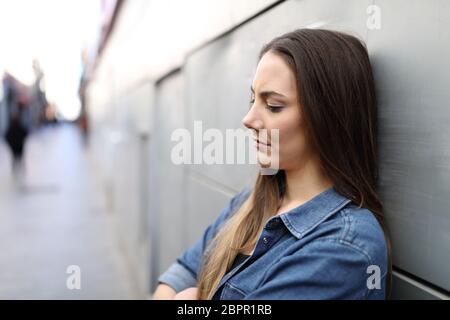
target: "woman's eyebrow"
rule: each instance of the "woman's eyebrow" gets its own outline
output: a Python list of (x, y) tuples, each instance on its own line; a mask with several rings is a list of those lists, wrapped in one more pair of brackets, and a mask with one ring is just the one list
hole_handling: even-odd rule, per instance
[[(287, 98), (286, 96), (282, 94), (275, 91), (270, 90), (268, 91), (263, 91), (259, 93), (259, 95), (265, 98), (269, 97), (270, 96), (276, 96), (280, 97)], [(253, 87), (251, 87), (251, 91), (253, 94), (255, 93)]]

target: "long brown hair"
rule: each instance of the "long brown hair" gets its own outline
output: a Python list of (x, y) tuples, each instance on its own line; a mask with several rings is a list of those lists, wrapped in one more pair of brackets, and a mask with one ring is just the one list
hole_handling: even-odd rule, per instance
[[(387, 297), (390, 293), (391, 265), (390, 242), (381, 202), (377, 192), (378, 173), (377, 124), (377, 107), (373, 75), (366, 46), (361, 40), (351, 35), (335, 31), (320, 29), (299, 29), (273, 39), (262, 48), (259, 59), (269, 51), (280, 55), (289, 66), (296, 77), (298, 96), (302, 115), (305, 120), (305, 130), (308, 144), (317, 152), (323, 172), (332, 182), (336, 191), (351, 200), (360, 207), (369, 209), (376, 217), (384, 231), (388, 252)], [(276, 175), (258, 175), (253, 191), (237, 212), (226, 222), (211, 242), (205, 255), (198, 281), (198, 299), (211, 299), (221, 279), (229, 269), (238, 253), (249, 251), (255, 246), (261, 231), (266, 221), (277, 212), (284, 195), (286, 182), (284, 173), (281, 169)]]

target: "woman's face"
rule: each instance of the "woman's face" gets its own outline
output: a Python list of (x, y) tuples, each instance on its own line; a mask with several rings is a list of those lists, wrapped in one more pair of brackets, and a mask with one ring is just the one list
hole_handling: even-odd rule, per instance
[[(306, 143), (302, 121), (296, 86), (296, 79), (293, 73), (285, 61), (278, 54), (268, 51), (261, 59), (258, 64), (251, 89), (252, 93), (251, 106), (247, 114), (242, 120), (245, 126), (253, 131), (258, 150), (257, 154), (259, 163), (263, 159), (267, 162), (268, 156), (273, 158), (273, 154), (278, 152), (278, 168), (285, 170), (295, 169), (305, 162), (309, 153)], [(278, 148), (276, 145), (276, 139), (271, 133), (271, 129), (278, 129), (279, 138)], [(267, 138), (260, 134), (264, 129), (267, 130)]]

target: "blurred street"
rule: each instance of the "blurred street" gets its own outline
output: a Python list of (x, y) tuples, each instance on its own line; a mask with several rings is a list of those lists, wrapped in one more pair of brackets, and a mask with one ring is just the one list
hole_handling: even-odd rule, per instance
[[(57, 126), (45, 127), (31, 135), (26, 145), (25, 162), (25, 173), (22, 181), (14, 181), (11, 171), (11, 160), (6, 145), (1, 141), (0, 146), (0, 299), (135, 299), (139, 297), (125, 254), (120, 248), (115, 229), (115, 216), (107, 211), (106, 202), (96, 179), (94, 161), (84, 147), (79, 131), (74, 125), (64, 124)], [(66, 273), (69, 265), (78, 265), (81, 271), (81, 289), (68, 289), (66, 282), (70, 274)]]

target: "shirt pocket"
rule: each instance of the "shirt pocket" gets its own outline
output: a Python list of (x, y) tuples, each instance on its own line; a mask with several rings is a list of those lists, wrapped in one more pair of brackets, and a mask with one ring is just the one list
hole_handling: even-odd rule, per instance
[(228, 282), (227, 281), (224, 285), (220, 298), (222, 300), (239, 300), (243, 299), (246, 295), (244, 291), (240, 289)]

